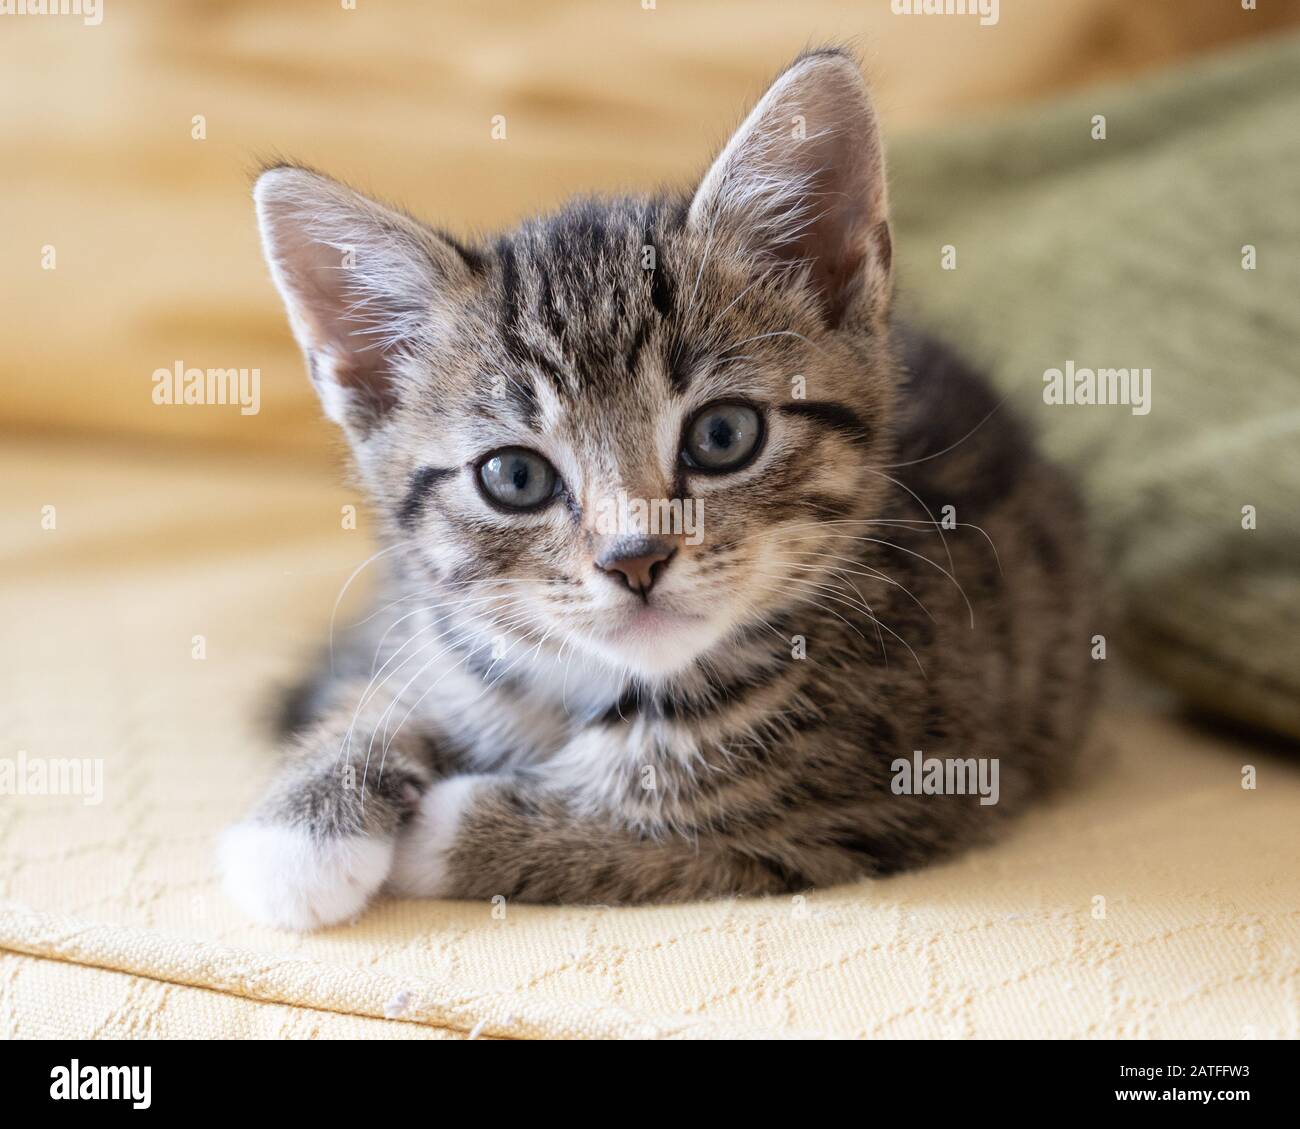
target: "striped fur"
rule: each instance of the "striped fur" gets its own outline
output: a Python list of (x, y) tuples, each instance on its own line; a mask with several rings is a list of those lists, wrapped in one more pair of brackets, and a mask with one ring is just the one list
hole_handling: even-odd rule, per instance
[[(284, 769), (245, 827), (287, 827), (314, 842), (384, 843), (389, 889), (406, 894), (607, 904), (791, 891), (909, 868), (980, 839), (1060, 776), (1086, 729), (1093, 682), (1088, 642), (1095, 628), (1082, 517), (1069, 484), (1039, 457), (981, 380), (946, 349), (893, 324), (883, 159), (873, 112), (851, 59), (817, 51), (782, 74), (693, 196), (584, 200), (472, 249), (304, 170), (274, 169), (259, 184), (259, 207), (271, 262), (323, 398), (351, 439), (359, 472), (385, 521), (381, 613), (342, 648), (335, 674), (304, 692)], [(592, 521), (600, 501), (622, 491), (635, 498), (692, 498), (704, 502), (703, 541), (681, 547), (647, 599), (660, 621), (635, 621), (641, 602), (592, 565), (604, 539)], [(724, 398), (759, 406), (766, 431), (759, 457), (735, 474), (697, 475), (678, 458), (685, 423), (700, 406)], [(475, 489), (477, 460), (507, 445), (534, 448), (554, 465), (564, 486), (555, 504), (533, 514), (498, 513)], [(896, 795), (892, 764), (919, 749), (928, 757), (998, 758), (1002, 793), (993, 807), (969, 795)], [(302, 257), (320, 245), (360, 249), (345, 280)], [(277, 862), (227, 867), (232, 894), (259, 885)], [(792, 153), (779, 132), (796, 114), (813, 120)], [(282, 925), (267, 900), (248, 896), (249, 911)]]

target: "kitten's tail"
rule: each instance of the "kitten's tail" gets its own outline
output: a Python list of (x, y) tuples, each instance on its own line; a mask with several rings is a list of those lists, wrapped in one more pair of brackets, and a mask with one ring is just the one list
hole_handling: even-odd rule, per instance
[(333, 689), (340, 679), (331, 670), (327, 651), (321, 651), (297, 678), (282, 682), (271, 691), (262, 711), (264, 726), (277, 741), (283, 741), (305, 730), (326, 713), (332, 703)]

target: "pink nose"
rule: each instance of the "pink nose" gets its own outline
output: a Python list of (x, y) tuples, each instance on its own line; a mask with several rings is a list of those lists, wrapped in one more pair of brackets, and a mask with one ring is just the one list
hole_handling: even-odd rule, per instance
[(676, 552), (676, 547), (670, 539), (639, 536), (617, 538), (594, 559), (597, 567), (644, 598), (649, 592)]

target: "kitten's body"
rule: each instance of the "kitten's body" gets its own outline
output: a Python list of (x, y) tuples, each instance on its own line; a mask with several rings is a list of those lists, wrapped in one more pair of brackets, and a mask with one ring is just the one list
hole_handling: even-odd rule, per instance
[[(581, 203), (483, 249), (465, 250), (388, 212), (377, 218), (389, 258), (417, 249), (436, 267), (436, 284), (374, 312), (396, 276), (390, 268), (360, 304), (391, 355), (359, 357), (315, 323), (313, 282), (278, 225), (318, 192), (309, 239), (334, 250), (350, 241), (324, 225), (342, 190), (302, 172), (261, 201), (274, 264), (327, 405), (352, 436), (359, 470), (386, 527), (380, 614), (336, 650), (333, 673), (311, 688), (286, 767), (250, 822), (233, 831), (224, 848), (230, 889), (258, 918), (303, 928), (354, 914), (381, 885), (412, 895), (610, 903), (788, 891), (892, 872), (977, 839), (1060, 773), (1083, 734), (1091, 695), (1091, 620), (1080, 517), (1069, 485), (1036, 455), (982, 382), (940, 347), (891, 328), (883, 176), (873, 118), (841, 54), (804, 58), (774, 86), (694, 198)], [(641, 602), (601, 573), (595, 503), (621, 490), (636, 498), (701, 498), (704, 541), (677, 547)], [(789, 193), (774, 190), (772, 134), (754, 151), (753, 132), (795, 109), (857, 115), (842, 132), (855, 149), (823, 152), (792, 181), (820, 200), (845, 194), (817, 177), (863, 180), (857, 211), (795, 212)], [(764, 413), (764, 437), (751, 466), (705, 477), (676, 458), (690, 413), (721, 399), (754, 405)], [(499, 515), (472, 492), (477, 455), (510, 444), (536, 449), (556, 467), (564, 496), (538, 514)], [(892, 787), (895, 760), (924, 756), (999, 761), (998, 803), (967, 795), (904, 794)], [(425, 300), (438, 309), (431, 326), (413, 327)], [(742, 176), (752, 162), (768, 162), (754, 188)], [(802, 143), (838, 145), (831, 129)]]

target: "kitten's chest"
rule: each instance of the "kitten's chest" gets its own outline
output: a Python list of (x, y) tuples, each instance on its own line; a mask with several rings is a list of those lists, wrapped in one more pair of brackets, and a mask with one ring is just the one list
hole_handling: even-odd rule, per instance
[(441, 673), (435, 690), (424, 702), (428, 727), (444, 736), (472, 771), (495, 772), (539, 766), (550, 761), (607, 710), (619, 694), (619, 682), (602, 671), (578, 668), (578, 663), (558, 665), (540, 658), (531, 664), (514, 668), (508, 676), (493, 676), (458, 668)]

